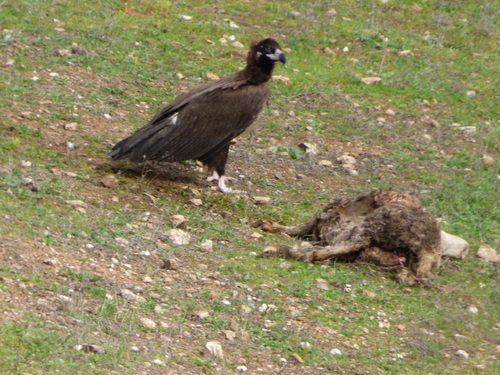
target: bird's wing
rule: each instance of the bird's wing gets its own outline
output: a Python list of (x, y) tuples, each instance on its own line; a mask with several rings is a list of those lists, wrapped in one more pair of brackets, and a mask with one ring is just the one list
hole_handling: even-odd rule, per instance
[(269, 91), (266, 85), (250, 85), (239, 82), (229, 76), (219, 81), (203, 85), (179, 97), (156, 114), (148, 125), (140, 129), (134, 134), (118, 143), (110, 154), (115, 158), (127, 158), (138, 161), (147, 160), (156, 160), (177, 161), (189, 159), (196, 159), (217, 151), (246, 129), (255, 120), (265, 104)]

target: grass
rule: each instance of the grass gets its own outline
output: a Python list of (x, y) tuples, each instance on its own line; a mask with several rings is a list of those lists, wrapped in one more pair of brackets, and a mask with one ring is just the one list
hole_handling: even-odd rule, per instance
[[(420, 1), (324, 2), (253, 1), (249, 2), (131, 0), (126, 2), (23, 0), (1, 4), (0, 113), (0, 290), (4, 303), (1, 307), (0, 368), (6, 373), (135, 374), (142, 371), (191, 374), (232, 373), (242, 364), (252, 373), (475, 374), (498, 374), (498, 265), (481, 263), (473, 254), (480, 244), (499, 248), (500, 121), (497, 36), (499, 9), (495, 2)], [(246, 46), (256, 38), (274, 36), (286, 51), (288, 64), (276, 68), (276, 74), (290, 78), (291, 84), (271, 82), (272, 99), (258, 122), (234, 146), (227, 169), (237, 188), (249, 190), (249, 196), (216, 194), (191, 171), (192, 162), (168, 167), (159, 165), (110, 167), (106, 153), (112, 144), (145, 123), (163, 103), (205, 80), (206, 73), (229, 74), (244, 66), (237, 47), (220, 43), (219, 39), (232, 35)], [(255, 256), (266, 244), (295, 241), (257, 231), (247, 224), (263, 218), (291, 225), (304, 221), (333, 198), (388, 187), (415, 192), (430, 213), (442, 219), (442, 228), (469, 241), (472, 253), (461, 261), (445, 261), (434, 280), (436, 288), (410, 288), (397, 284), (390, 274), (371, 265), (342, 263), (314, 265)], [(174, 245), (168, 237), (173, 214), (187, 217), (190, 245)], [(336, 160), (345, 153), (355, 157), (359, 177), (349, 177)], [(204, 353), (207, 341), (221, 341), (225, 355), (223, 360)], [(103, 176), (114, 172), (120, 185), (112, 190), (99, 184)], [(312, 159), (297, 146), (305, 142), (318, 146), (319, 155)], [(175, 258), (181, 266), (177, 271), (161, 269), (162, 258)], [(105, 353), (78, 352), (76, 345), (100, 345)], [(251, 196), (270, 196), (270, 205), (255, 205)], [(380, 76), (381, 84), (365, 85), (360, 78)], [(199, 244), (208, 239), (213, 240), (213, 251), (202, 251)], [(154, 330), (140, 324), (144, 316), (157, 322)], [(137, 302), (122, 295), (125, 289), (145, 299)], [(80, 199), (87, 205), (77, 208), (65, 202)], [(331, 160), (332, 169), (316, 165), (321, 159)], [(206, 311), (209, 317), (197, 319), (195, 311)], [(456, 356), (458, 349), (467, 351), (469, 358)], [(202, 199), (201, 207), (190, 204), (192, 198)], [(326, 280), (327, 289), (321, 288), (318, 279)], [(67, 129), (67, 123), (76, 123), (76, 130)]]

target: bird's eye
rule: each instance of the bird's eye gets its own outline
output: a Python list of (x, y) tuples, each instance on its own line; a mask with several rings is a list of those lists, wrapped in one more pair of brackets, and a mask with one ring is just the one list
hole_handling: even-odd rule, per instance
[(273, 53), (273, 51), (272, 47), (266, 45), (264, 46), (263, 47), (264, 53), (268, 54)]

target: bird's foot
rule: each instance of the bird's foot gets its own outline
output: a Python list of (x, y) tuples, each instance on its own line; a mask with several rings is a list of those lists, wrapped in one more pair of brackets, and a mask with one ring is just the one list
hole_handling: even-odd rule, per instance
[(230, 188), (226, 186), (226, 181), (230, 179), (225, 176), (219, 176), (215, 173), (214, 172), (214, 176), (211, 177), (217, 176), (218, 184), (217, 189), (224, 193), (233, 193), (240, 194), (244, 193), (243, 191), (235, 190)]

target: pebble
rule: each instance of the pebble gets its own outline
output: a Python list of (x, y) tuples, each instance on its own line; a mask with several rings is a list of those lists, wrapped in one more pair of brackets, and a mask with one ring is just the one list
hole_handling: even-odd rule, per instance
[(141, 325), (146, 328), (152, 330), (156, 329), (157, 325), (154, 321), (148, 318), (141, 318), (140, 321)]
[(210, 355), (215, 356), (213, 357), (223, 358), (224, 356), (223, 350), (221, 345), (219, 342), (215, 341), (211, 341), (206, 343), (205, 347)]
[(381, 82), (382, 82), (382, 78), (378, 77), (364, 77), (366, 78), (361, 78), (360, 81), (365, 84), (369, 85), (373, 84), (377, 84)]
[(277, 75), (272, 77), (272, 80), (282, 84), (290, 84), (291, 82), (290, 78), (281, 75)]
[(140, 349), (138, 347), (134, 346), (133, 345), (130, 349), (131, 351), (136, 353), (140, 351)]
[(470, 306), (466, 309), (471, 313), (474, 314), (478, 314), (478, 308), (474, 306)]
[(212, 252), (213, 250), (213, 241), (211, 240), (206, 240), (200, 244), (200, 250), (204, 251), (205, 252)]
[(64, 125), (65, 130), (68, 130), (73, 131), (77, 129), (78, 125), (76, 122), (71, 122)]
[(318, 163), (319, 166), (329, 167), (333, 167), (333, 163), (331, 161), (327, 160), (322, 160), (318, 161)]
[(272, 198), (261, 196), (256, 196), (252, 198), (256, 205), (266, 205), (270, 203), (271, 199)]
[(166, 232), (166, 236), (176, 245), (187, 245), (189, 244), (191, 239), (191, 235), (187, 232), (181, 229), (172, 229)]
[(478, 248), (476, 255), (478, 257), (484, 261), (489, 262), (496, 263), (500, 263), (500, 254), (496, 254), (498, 253), (492, 248), (488, 246), (484, 245), (483, 245)]
[(332, 355), (342, 355), (342, 352), (337, 348), (335, 348), (331, 350), (330, 353)]
[(188, 222), (189, 222), (187, 218), (182, 215), (173, 215), (170, 219), (175, 228), (185, 229), (187, 226)]
[(110, 174), (105, 176), (100, 180), (100, 185), (108, 188), (112, 189), (116, 188), (119, 184), (119, 182), (115, 175)]
[(468, 98), (473, 98), (477, 96), (477, 93), (475, 91), (471, 90), (472, 91), (468, 91), (465, 93)]
[(237, 366), (236, 369), (237, 372), (242, 372), (242, 373), (247, 371), (249, 369), (245, 366), (241, 365), (239, 366)]
[(457, 356), (462, 357), (466, 359), (469, 358), (469, 354), (464, 350), (459, 350), (454, 354)]

